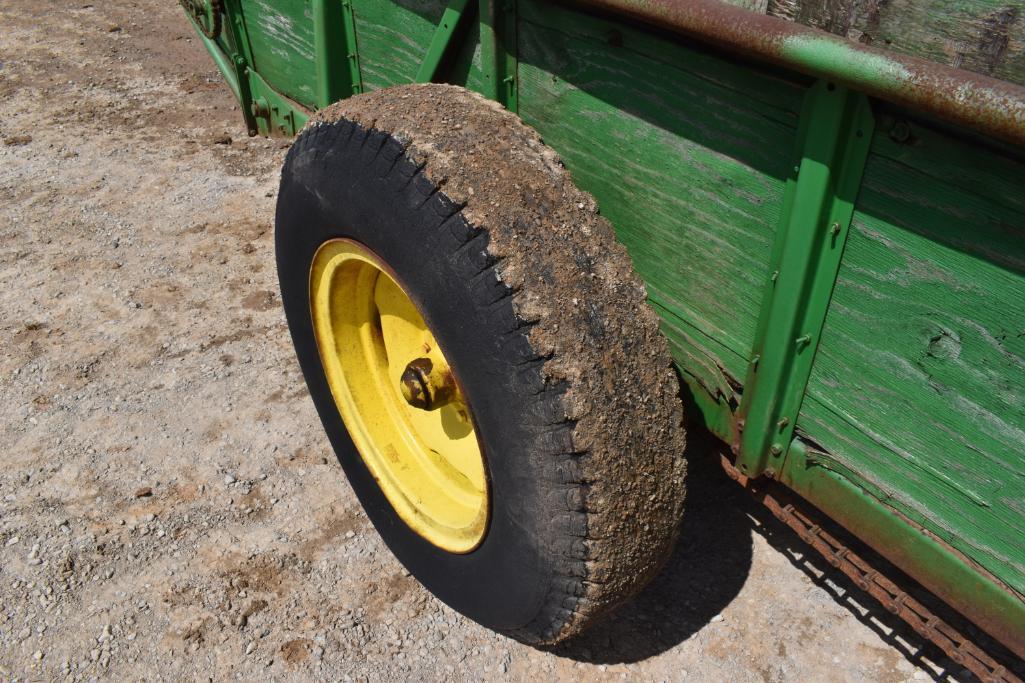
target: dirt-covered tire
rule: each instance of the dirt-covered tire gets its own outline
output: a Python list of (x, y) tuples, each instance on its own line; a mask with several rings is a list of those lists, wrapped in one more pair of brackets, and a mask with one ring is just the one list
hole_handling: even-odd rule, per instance
[[(408, 570), (441, 600), (481, 624), (534, 644), (553, 644), (574, 634), (636, 592), (659, 570), (675, 542), (684, 496), (684, 434), (678, 384), (656, 316), (646, 303), (645, 289), (592, 197), (576, 188), (555, 153), (513, 114), (471, 92), (452, 86), (416, 84), (357, 96), (318, 113), (294, 143), (283, 169), (276, 218), (276, 250), (282, 297), (299, 361), (328, 436), (357, 495), (383, 539)], [(472, 412), (485, 461), (491, 512), (484, 538), (472, 552), (450, 553), (429, 542), (403, 523), (380, 489), (347, 434), (326, 379), (311, 322), (310, 265), (320, 245), (336, 237), (357, 241), (382, 258), (415, 303), (455, 372)]]

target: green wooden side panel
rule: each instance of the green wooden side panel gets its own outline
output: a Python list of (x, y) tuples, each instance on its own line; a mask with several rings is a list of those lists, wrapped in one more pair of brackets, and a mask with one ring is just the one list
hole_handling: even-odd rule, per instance
[(251, 44), (255, 70), (277, 91), (306, 106), (313, 107), (315, 102), (315, 75), (313, 25), (310, 0), (241, 0), (243, 15)]
[(743, 378), (751, 347), (786, 177), (792, 166), (796, 124), (803, 91), (798, 85), (625, 27), (542, 3), (521, 2), (519, 17), (519, 113), (562, 157), (578, 185), (592, 193), (627, 247), (665, 326), (677, 363), (713, 393), (733, 399), (730, 378)]
[(366, 91), (412, 82), (419, 66), (425, 55), (432, 36), (446, 5), (443, 0), (352, 0), (360, 62), (364, 87)]
[(840, 470), (980, 564), (1025, 596), (1025, 191), (1025, 162), (912, 124), (910, 138), (899, 144), (882, 131), (875, 137), (854, 219), (798, 427), (831, 454), (825, 465)]

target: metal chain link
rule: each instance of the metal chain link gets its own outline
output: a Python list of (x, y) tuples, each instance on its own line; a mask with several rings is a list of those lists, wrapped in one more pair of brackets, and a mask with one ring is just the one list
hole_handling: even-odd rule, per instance
[(799, 503), (793, 500), (779, 486), (763, 487), (748, 479), (733, 467), (732, 463), (724, 458), (723, 465), (729, 475), (754, 493), (775, 517), (795, 531), (802, 540), (816, 550), (834, 567), (850, 578), (857, 586), (881, 603), (888, 611), (904, 620), (913, 630), (947, 654), (951, 660), (967, 669), (985, 683), (1023, 683), (1022, 679), (999, 663), (968, 637), (932, 612), (844, 544), (819, 526), (809, 512), (798, 508)]

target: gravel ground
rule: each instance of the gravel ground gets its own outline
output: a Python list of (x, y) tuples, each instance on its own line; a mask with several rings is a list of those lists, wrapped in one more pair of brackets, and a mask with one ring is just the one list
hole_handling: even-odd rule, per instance
[(246, 137), (234, 102), (175, 3), (141, 0), (118, 3), (6, 0), (0, 7), (0, 367), (0, 675), (5, 679), (260, 679), (456, 680), (809, 680), (896, 681), (944, 677), (921, 653), (923, 645), (819, 562), (717, 470), (715, 445), (692, 437), (690, 495), (681, 544), (666, 570), (636, 601), (583, 637), (551, 652), (526, 647), (476, 626), (433, 599), (393, 559), (366, 520), (329, 449), (299, 374), (276, 292), (271, 226), (278, 171), (288, 142)]

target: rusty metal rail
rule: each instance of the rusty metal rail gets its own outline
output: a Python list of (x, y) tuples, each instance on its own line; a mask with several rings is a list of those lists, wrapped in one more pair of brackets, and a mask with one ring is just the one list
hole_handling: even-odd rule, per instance
[(778, 519), (794, 531), (807, 544), (823, 556), (830, 565), (839, 570), (893, 614), (901, 618), (918, 634), (935, 645), (956, 663), (965, 668), (985, 683), (1023, 683), (1022, 679), (999, 662), (969, 637), (931, 611), (878, 569), (820, 526), (810, 512), (804, 509), (796, 496), (790, 496), (782, 485), (768, 480), (753, 480), (742, 474), (727, 457), (722, 456), (722, 465), (728, 475), (750, 491)]
[(858, 91), (1021, 145), (1025, 145), (1025, 87), (922, 59), (858, 44), (828, 33), (771, 16), (760, 14), (716, 0), (565, 0), (573, 4), (606, 11), (742, 52), (816, 77), (830, 79)]

